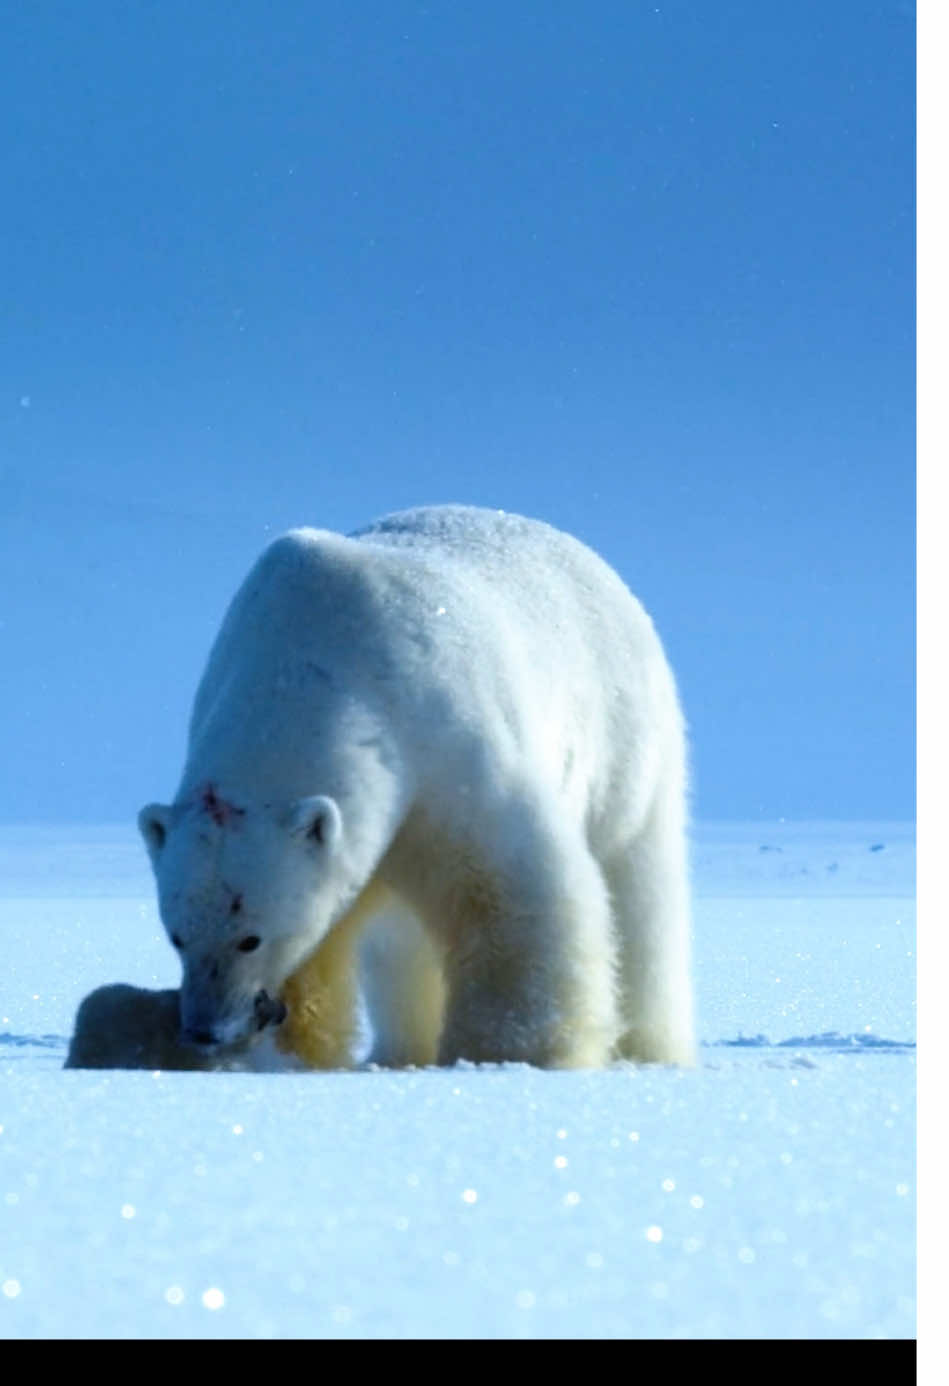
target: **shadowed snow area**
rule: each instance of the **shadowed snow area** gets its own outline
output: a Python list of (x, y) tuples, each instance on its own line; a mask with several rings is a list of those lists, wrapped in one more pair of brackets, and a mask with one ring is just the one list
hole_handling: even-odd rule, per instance
[(0, 1004), (0, 1337), (519, 1337), (912, 1337), (915, 1333), (915, 1022), (914, 839), (908, 824), (704, 824), (695, 829), (695, 967), (702, 1055), (694, 1072), (620, 1066), (601, 1072), (547, 1073), (521, 1066), (330, 1074), (62, 1072), (75, 1007), (88, 991), (113, 980), (155, 988), (177, 985), (177, 961), (160, 928), (144, 851), (127, 827), (0, 828), (0, 927), (5, 959)]

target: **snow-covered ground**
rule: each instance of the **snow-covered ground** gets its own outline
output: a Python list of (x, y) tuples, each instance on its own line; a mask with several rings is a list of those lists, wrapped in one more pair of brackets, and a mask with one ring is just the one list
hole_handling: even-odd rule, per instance
[(695, 940), (702, 1062), (691, 1072), (618, 1066), (602, 1072), (546, 1073), (523, 1066), (334, 1074), (62, 1072), (73, 1015), (83, 994), (110, 980), (155, 987), (177, 985), (177, 961), (159, 926), (145, 855), (130, 828), (0, 828), (0, 1337), (608, 1337), (912, 1337), (915, 1333), (915, 1015), (914, 842), (908, 824), (838, 824), (701, 825), (695, 830)]

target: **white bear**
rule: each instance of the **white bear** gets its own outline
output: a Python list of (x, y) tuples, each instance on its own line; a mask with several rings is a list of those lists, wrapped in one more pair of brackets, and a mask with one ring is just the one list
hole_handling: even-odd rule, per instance
[(685, 734), (674, 681), (651, 620), (614, 571), (580, 542), (538, 521), (464, 506), (437, 506), (396, 513), (348, 537), (303, 527), (271, 543), (236, 594), (211, 653), (194, 705), (185, 767), (173, 804), (144, 807), (138, 819), (156, 874), (161, 916), (182, 963), (181, 1037), (206, 1057), (276, 1026), (278, 1046), (314, 1067), (352, 1063), (360, 948), (379, 1064), (521, 1061), (548, 1067), (600, 1066), (615, 1057), (686, 1065), (694, 1060), (687, 852)]

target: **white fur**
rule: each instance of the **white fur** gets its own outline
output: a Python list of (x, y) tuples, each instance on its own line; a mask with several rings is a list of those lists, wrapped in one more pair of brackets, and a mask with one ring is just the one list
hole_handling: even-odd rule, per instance
[[(182, 1014), (229, 1043), (253, 1033), (253, 996), (261, 989), (275, 997), (329, 934), (376, 915), (375, 942), (364, 947), (377, 1016), (375, 1054), (383, 1062), (427, 1061), (437, 1060), (522, 1060), (548, 1066), (598, 1065), (615, 1056), (683, 1064), (693, 1059), (685, 816), (685, 737), (674, 682), (651, 621), (615, 573), (587, 547), (543, 524), (498, 512), (451, 506), (395, 514), (350, 537), (308, 529), (292, 531), (268, 547), (232, 602), (195, 699), (185, 770), (173, 805), (145, 808), (140, 821), (153, 858), (163, 919), (183, 947)], [(254, 951), (240, 950), (250, 935), (262, 940)]]

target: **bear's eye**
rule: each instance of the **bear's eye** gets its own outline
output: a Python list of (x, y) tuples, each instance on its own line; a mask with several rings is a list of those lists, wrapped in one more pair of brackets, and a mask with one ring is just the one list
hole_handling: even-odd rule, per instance
[(171, 934), (171, 942), (174, 948), (178, 950), (181, 950), (183, 946), (182, 938), (176, 933)]
[(256, 950), (259, 946), (261, 941), (259, 937), (254, 935), (250, 935), (242, 939), (237, 946), (240, 951), (245, 952), (251, 952)]

